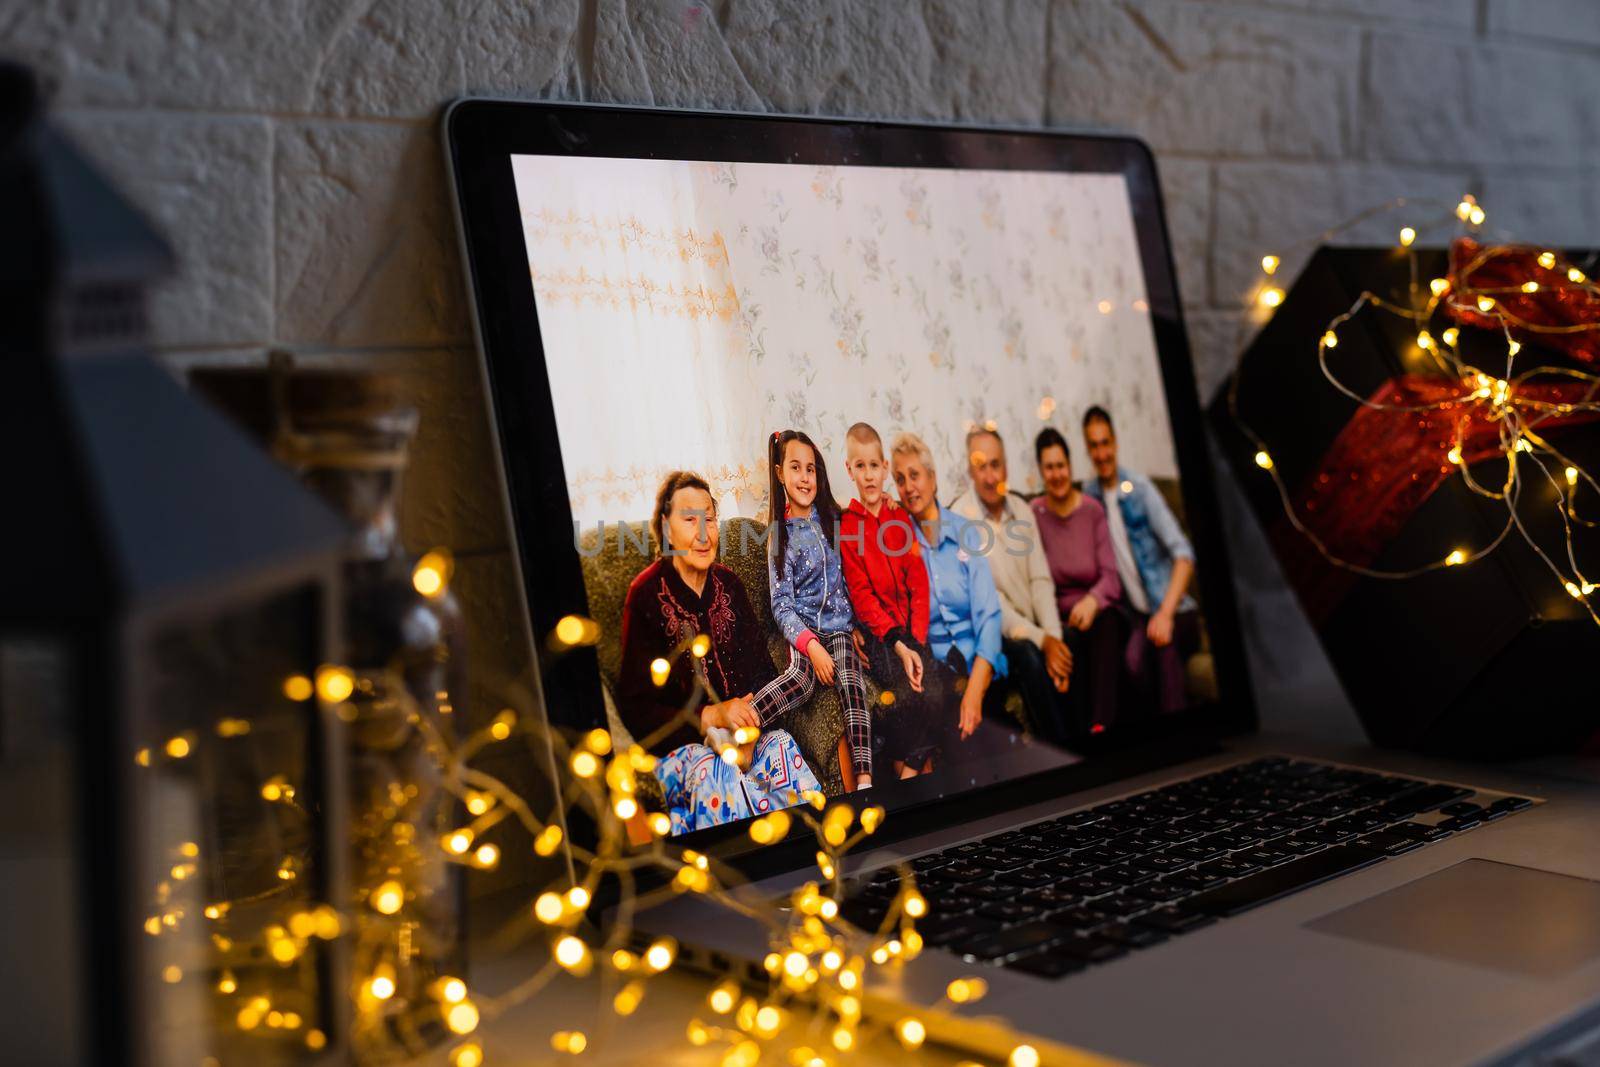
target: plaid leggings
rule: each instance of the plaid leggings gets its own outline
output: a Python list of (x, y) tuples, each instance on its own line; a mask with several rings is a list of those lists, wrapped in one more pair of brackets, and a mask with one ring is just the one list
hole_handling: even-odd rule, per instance
[[(867, 702), (864, 670), (849, 633), (817, 635), (830, 654), (835, 664), (834, 683), (845, 719), (845, 734), (851, 753), (852, 765), (857, 775), (872, 773), (872, 724)], [(801, 708), (811, 697), (815, 684), (815, 675), (808, 656), (791, 646), (789, 666), (756, 694), (751, 702), (764, 727), (787, 712)]]

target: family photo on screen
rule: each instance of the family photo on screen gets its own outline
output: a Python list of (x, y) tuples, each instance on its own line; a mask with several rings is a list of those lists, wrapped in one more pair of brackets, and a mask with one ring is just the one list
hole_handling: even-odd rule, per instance
[[(1215, 691), (1127, 194), (1116, 176), (860, 169), (516, 157), (517, 186), (591, 617), (600, 625), (599, 660), (610, 725), (619, 738), (648, 748), (674, 834), (735, 822), (794, 804), (808, 791), (892, 796), (896, 783), (937, 775), (956, 780), (1028, 743), (1078, 753), (1110, 730), (1182, 711)], [(999, 351), (1009, 375), (974, 357)]]

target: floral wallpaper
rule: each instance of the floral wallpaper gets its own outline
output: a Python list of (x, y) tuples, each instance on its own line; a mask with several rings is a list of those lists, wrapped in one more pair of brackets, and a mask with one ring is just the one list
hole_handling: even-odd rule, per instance
[(869, 421), (887, 441), (904, 429), (921, 434), (935, 454), (942, 500), (952, 500), (967, 484), (964, 438), (970, 425), (992, 423), (1007, 444), (1011, 485), (1027, 493), (1040, 488), (1031, 442), (1043, 425), (1055, 425), (1073, 446), (1074, 474), (1088, 476), (1079, 427), (1082, 410), (1098, 402), (1114, 414), (1125, 465), (1159, 476), (1177, 474), (1124, 181), (1115, 175), (518, 157), (512, 161), (575, 517), (584, 525), (647, 515), (660, 477), (671, 468), (695, 469), (711, 480), (724, 515), (765, 516), (765, 440), (776, 428), (803, 428), (822, 449), (836, 494), (848, 501), (851, 487), (844, 471), (844, 433), (854, 421)]

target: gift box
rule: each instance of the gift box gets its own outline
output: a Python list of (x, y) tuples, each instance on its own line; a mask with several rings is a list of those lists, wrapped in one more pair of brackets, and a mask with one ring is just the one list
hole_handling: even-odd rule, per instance
[[(1507, 259), (1484, 275), (1478, 245), (1459, 241), (1452, 252), (1322, 248), (1316, 253), (1208, 408), (1217, 441), (1369, 736), (1378, 744), (1476, 758), (1506, 758), (1577, 749), (1600, 722), (1586, 667), (1600, 657), (1600, 627), (1589, 609), (1600, 564), (1599, 495), (1583, 472), (1600, 470), (1600, 418), (1584, 407), (1600, 389), (1582, 376), (1600, 371), (1593, 346), (1600, 334), (1570, 327), (1595, 320), (1589, 294), (1559, 280), (1587, 255), (1569, 252), (1554, 271), (1535, 266), (1536, 250), (1525, 250), (1527, 270)], [(1493, 284), (1512, 322), (1552, 327), (1506, 331), (1497, 315), (1462, 294)], [(1507, 423), (1498, 402), (1517, 403), (1530, 421), (1525, 445), (1500, 435)], [(1432, 315), (1420, 319), (1370, 305), (1337, 322), (1370, 292), (1400, 309), (1426, 308), (1437, 289)], [(1506, 485), (1513, 456), (1518, 470), (1515, 507), (1494, 496)], [(1448, 347), (1483, 377), (1445, 369), (1441, 353)], [(1521, 381), (1514, 376), (1536, 367), (1571, 370)]]

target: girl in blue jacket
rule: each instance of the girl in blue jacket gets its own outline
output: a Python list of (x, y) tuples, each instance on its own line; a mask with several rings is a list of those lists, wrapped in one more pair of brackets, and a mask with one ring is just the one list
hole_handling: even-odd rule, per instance
[(872, 725), (867, 703), (864, 671), (852, 638), (854, 619), (836, 543), (840, 513), (830, 489), (823, 459), (805, 432), (786, 429), (769, 437), (770, 502), (773, 526), (768, 562), (773, 616), (793, 650), (788, 674), (798, 670), (836, 688), (845, 719), (846, 736), (858, 789), (872, 785)]

